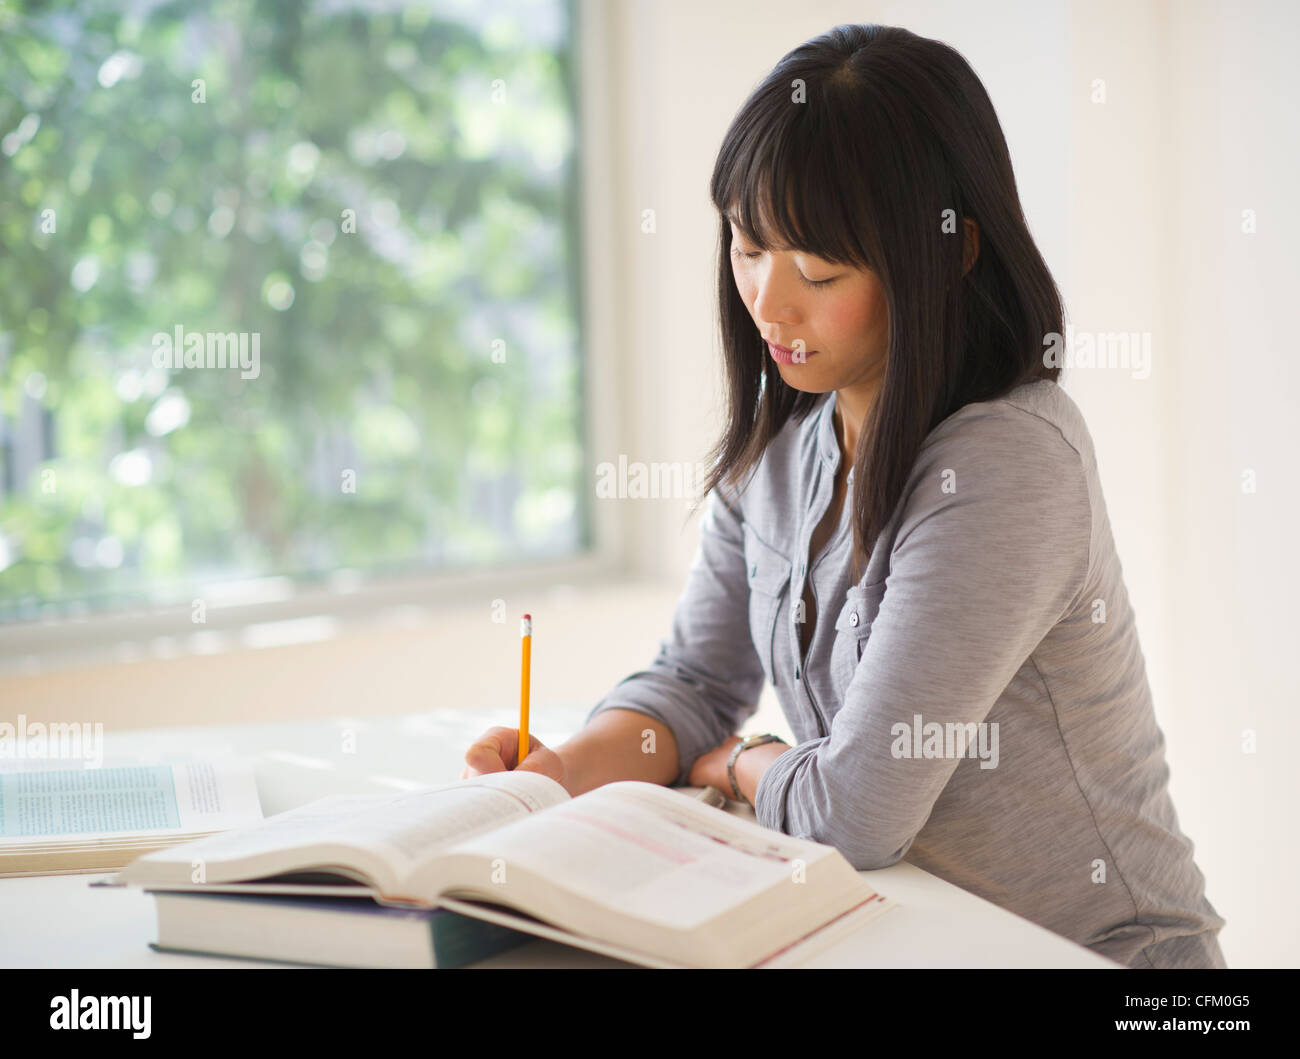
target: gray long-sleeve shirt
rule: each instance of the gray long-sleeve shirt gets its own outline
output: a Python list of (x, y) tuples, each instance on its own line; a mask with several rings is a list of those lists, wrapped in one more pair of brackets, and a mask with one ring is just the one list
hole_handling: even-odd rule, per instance
[[(700, 544), (667, 637), (650, 667), (621, 681), (591, 712), (617, 707), (642, 712), (668, 725), (677, 742), (681, 783), (696, 758), (736, 732), (754, 711), (765, 680), (770, 681), (798, 743), (764, 771), (754, 805), (761, 825), (836, 846), (858, 870), (907, 861), (1121, 963), (1136, 967), (1225, 966), (1216, 935), (1225, 922), (1212, 907), (1168, 793), (1163, 735), (1156, 722), (1139, 642), (1103, 499), (1091, 438), (1077, 405), (1052, 381), (1036, 381), (993, 401), (969, 404), (944, 420), (927, 436), (895, 516), (881, 534), (860, 582), (851, 578), (851, 488), (836, 532), (819, 556), (808, 556), (811, 538), (829, 505), (840, 454), (833, 421), (834, 391), (800, 425), (792, 420), (771, 444), (743, 492), (714, 490), (701, 524)], [(798, 622), (807, 578), (817, 607), (807, 658), (800, 657)]]

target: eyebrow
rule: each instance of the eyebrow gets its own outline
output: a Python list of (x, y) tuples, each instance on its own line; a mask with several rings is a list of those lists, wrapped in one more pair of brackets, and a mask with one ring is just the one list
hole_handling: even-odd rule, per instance
[[(770, 249), (779, 252), (789, 252), (800, 253), (819, 260), (830, 262), (830, 259), (822, 256), (811, 251), (794, 248), (783, 245), (769, 247)], [(742, 231), (739, 233), (747, 239), (751, 238)], [(733, 223), (737, 223), (730, 218), (728, 218)], [(736, 224), (736, 228), (740, 228), (739, 224)]]

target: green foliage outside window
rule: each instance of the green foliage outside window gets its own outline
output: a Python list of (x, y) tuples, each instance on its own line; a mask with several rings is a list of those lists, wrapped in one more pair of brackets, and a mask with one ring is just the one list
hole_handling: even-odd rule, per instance
[[(65, 604), (108, 608), (155, 599), (187, 599), (207, 582), (280, 574), (309, 578), (343, 568), (382, 574), (570, 554), (585, 543), (576, 247), (572, 11), (567, 3), (424, 5), (226, 1), (220, 3), (0, 5), (0, 618), (29, 618)], [(155, 336), (257, 334), (261, 370), (157, 367)]]

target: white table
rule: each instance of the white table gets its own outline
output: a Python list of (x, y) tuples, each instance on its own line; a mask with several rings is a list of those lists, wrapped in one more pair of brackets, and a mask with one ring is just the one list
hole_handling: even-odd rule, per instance
[[(269, 816), (331, 793), (376, 793), (417, 788), (456, 779), (467, 743), (492, 724), (514, 724), (512, 717), (446, 709), (412, 716), (233, 726), (176, 728), (105, 734), (105, 759), (158, 760), (231, 754), (253, 759), (263, 812)], [(900, 905), (815, 958), (809, 966), (917, 968), (955, 967), (1116, 968), (1117, 964), (902, 861), (886, 869), (861, 873), (873, 887)], [(104, 873), (0, 879), (0, 966), (62, 968), (261, 968), (293, 965), (156, 952), (146, 944), (157, 937), (153, 898), (136, 888), (92, 888), (87, 884)], [(481, 967), (626, 967), (630, 964), (539, 939), (475, 965)], [(586, 708), (549, 716), (533, 733), (550, 746), (563, 741), (585, 719)]]

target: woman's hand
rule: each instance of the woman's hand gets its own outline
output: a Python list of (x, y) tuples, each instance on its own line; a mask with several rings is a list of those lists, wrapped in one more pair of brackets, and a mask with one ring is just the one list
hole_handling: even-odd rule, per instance
[[(727, 769), (727, 763), (735, 746), (743, 741), (741, 736), (733, 735), (695, 760), (688, 776), (688, 784), (692, 786), (712, 786), (723, 792), (730, 799), (736, 798)], [(753, 747), (739, 755), (735, 767), (736, 781), (744, 801), (753, 807), (760, 781), (768, 766), (778, 757), (792, 748), (784, 742), (774, 742)]]
[(697, 758), (692, 765), (687, 781), (689, 786), (712, 786), (722, 791), (729, 799), (734, 797), (726, 766), (732, 750), (743, 739), (738, 734), (729, 737), (716, 747)]
[[(519, 732), (517, 728), (496, 726), (488, 729), (465, 753), (466, 764), (459, 778), (466, 779), (485, 774), (512, 770), (515, 763)], [(516, 770), (540, 773), (565, 786), (565, 768), (562, 760), (556, 752), (546, 747), (534, 736), (530, 735), (528, 753)]]

